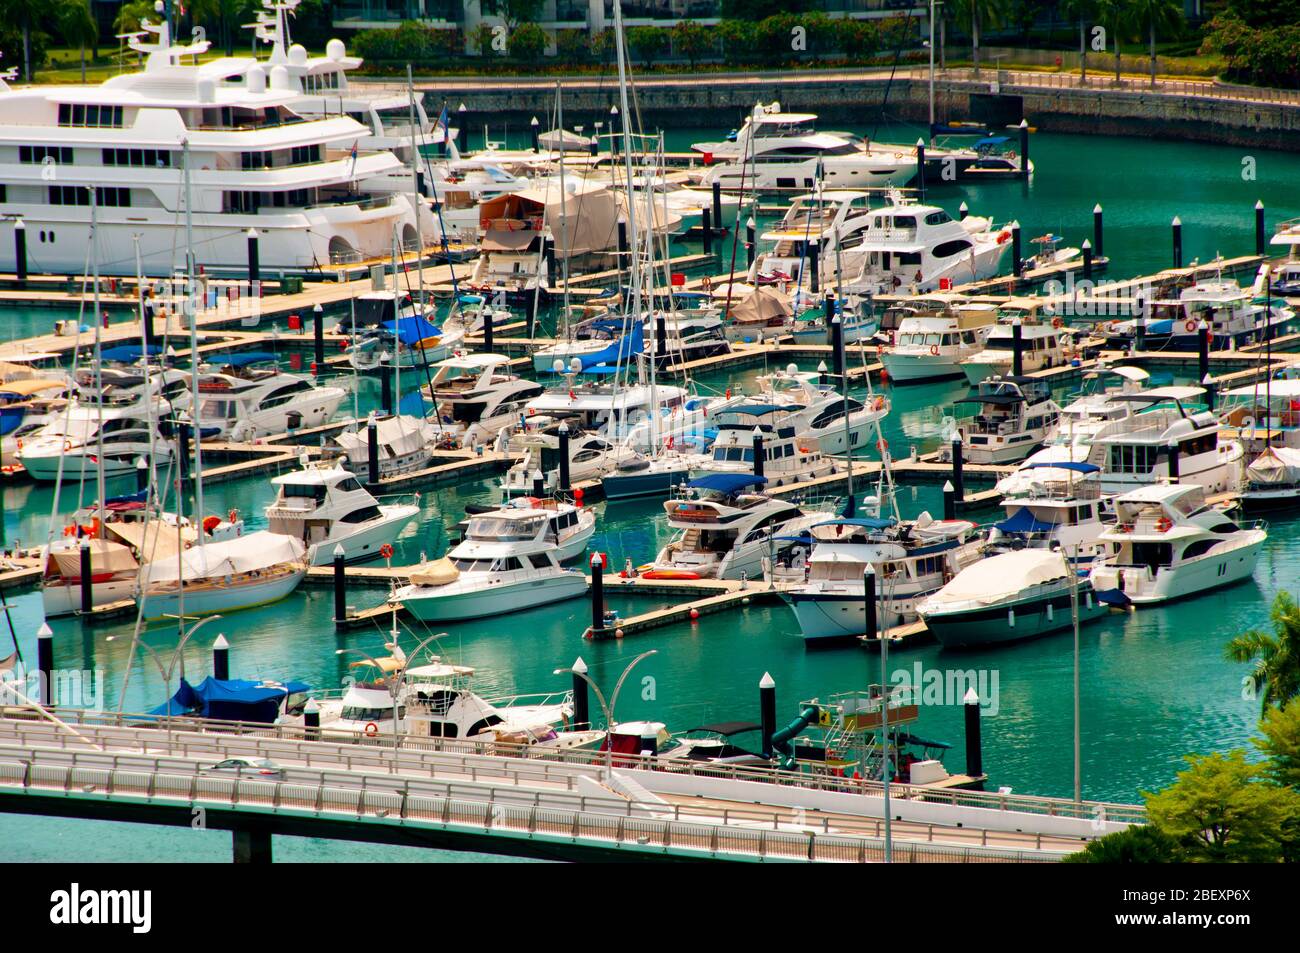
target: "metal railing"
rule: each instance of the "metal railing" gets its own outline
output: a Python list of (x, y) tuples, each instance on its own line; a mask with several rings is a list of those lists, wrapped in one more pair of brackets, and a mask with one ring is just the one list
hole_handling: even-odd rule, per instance
[(1293, 105), (1300, 105), (1300, 90), (1295, 90), (1231, 85), (1207, 80), (1186, 80), (1158, 78), (1154, 88), (1148, 79), (1129, 74), (1116, 81), (1113, 74), (1093, 68), (1085, 85), (1076, 73), (983, 69), (978, 79), (971, 68), (950, 68), (936, 71), (936, 81), (951, 86), (990, 88), (994, 82), (1003, 90), (1009, 87), (1056, 90), (1075, 90), (1099, 93), (1127, 93), (1151, 96), (1167, 95), (1180, 98), (1195, 97)]
[[(311, 730), (300, 726), (207, 721), (192, 718), (163, 720), (157, 717), (56, 707), (50, 711), (72, 726), (94, 729), (121, 729), (146, 747), (164, 734), (169, 751), (190, 757), (235, 753), (345, 766), (346, 770), (373, 769), (394, 773), (399, 769), (429, 771), (452, 764), (476, 780), (482, 777), (536, 781), (572, 789), (578, 776), (609, 767), (674, 773), (696, 777), (765, 783), (787, 788), (868, 795), (881, 794), (881, 782), (760, 767), (690, 762), (592, 750), (403, 735), (395, 752), (392, 736), (358, 737), (355, 741), (315, 740), (324, 729)], [(1087, 820), (1101, 818), (1118, 823), (1146, 823), (1146, 808), (1137, 805), (949, 788), (914, 786), (894, 782), (890, 784), (891, 797), (901, 800)], [(82, 747), (85, 743), (27, 711), (0, 711), (0, 745), (6, 736), (18, 738), (21, 745), (34, 738), (61, 747)], [(479, 756), (479, 761), (467, 762), (464, 756)]]
[[(289, 815), (301, 813), (323, 821), (359, 820), (428, 823), (445, 828), (466, 828), (478, 834), (550, 834), (573, 840), (624, 844), (661, 852), (725, 854), (792, 859), (858, 862), (883, 860), (882, 820), (861, 819), (862, 832), (840, 832), (847, 820), (812, 811), (695, 807), (679, 804), (645, 803), (559, 791), (519, 791), (432, 779), (332, 774), (325, 770), (293, 768), (292, 780), (212, 775), (199, 766), (172, 758), (104, 752), (27, 750), (0, 744), (0, 791), (18, 787), (27, 793), (56, 792), (71, 797), (143, 800), (162, 806), (169, 802), (263, 809)], [(957, 832), (935, 824), (910, 824), (912, 837), (894, 835), (894, 861), (1027, 862), (1054, 861), (1068, 851), (1059, 844), (1043, 845), (1043, 835), (1019, 835), (1027, 849), (988, 846), (989, 832), (969, 830), (960, 833), (979, 843), (936, 842)], [(995, 837), (1015, 839), (1014, 835), (995, 833)]]

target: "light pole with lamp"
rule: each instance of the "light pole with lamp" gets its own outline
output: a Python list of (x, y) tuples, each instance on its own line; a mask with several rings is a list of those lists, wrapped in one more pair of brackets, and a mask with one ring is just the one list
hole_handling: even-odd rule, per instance
[[(183, 678), (183, 648), (203, 624), (222, 618), (218, 613), (197, 621), (182, 637), (171, 654), (169, 662), (165, 667), (158, 652), (151, 646), (137, 638), (133, 640), (132, 650), (139, 648), (144, 649), (152, 659), (164, 680), (166, 695), (166, 712), (164, 716), (164, 722), (170, 748), (172, 708), (172, 694), (170, 690), (172, 677), (176, 670), (177, 662), (181, 660), (181, 672)], [(115, 640), (115, 636), (110, 636), (105, 640), (110, 642)], [(119, 713), (124, 702), (124, 698), (119, 704)]]
[(611, 733), (614, 726), (613, 714), (623, 684), (634, 667), (645, 658), (658, 654), (658, 650), (653, 649), (642, 653), (630, 661), (618, 679), (613, 693), (608, 703), (598, 685), (585, 672), (569, 667), (555, 669), (553, 674), (558, 675), (565, 674), (576, 675), (584, 680), (595, 694), (604, 714), (606, 723), (606, 733), (605, 744), (607, 755), (607, 769), (612, 771), (612, 744)]
[[(409, 661), (417, 657), (420, 651), (430, 643), (445, 636), (447, 632), (440, 632), (432, 635), (420, 642), (405, 659), (393, 677), (386, 681), (392, 703), (393, 723), (393, 757), (395, 761), (398, 748), (400, 747), (400, 736), (398, 722), (399, 701), (407, 667)], [(369, 661), (379, 672), (383, 673), (383, 668), (375, 658), (361, 650), (352, 648), (339, 648), (334, 652), (338, 657), (347, 654), (356, 654)], [(394, 650), (398, 646), (394, 637)]]

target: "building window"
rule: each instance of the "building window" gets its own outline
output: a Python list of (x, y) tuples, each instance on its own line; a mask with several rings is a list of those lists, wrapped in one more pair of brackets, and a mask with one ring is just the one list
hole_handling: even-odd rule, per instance
[(73, 151), (71, 147), (61, 146), (36, 146), (24, 145), (19, 147), (20, 157), (20, 163), (41, 163), (47, 158), (51, 158), (62, 164), (73, 164)]
[(62, 126), (105, 128), (121, 128), (123, 124), (123, 106), (68, 104), (59, 104), (58, 124)]

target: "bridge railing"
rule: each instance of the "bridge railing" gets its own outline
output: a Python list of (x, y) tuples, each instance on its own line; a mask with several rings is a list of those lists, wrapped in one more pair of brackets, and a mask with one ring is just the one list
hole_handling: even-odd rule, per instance
[[(775, 815), (750, 817), (754, 812), (712, 812), (694, 819), (678, 806), (631, 804), (622, 800), (530, 791), (531, 799), (491, 798), (469, 799), (453, 785), (408, 778), (394, 789), (367, 788), (364, 775), (359, 786), (330, 785), (327, 771), (320, 773), (317, 784), (205, 775), (193, 764), (190, 771), (178, 771), (174, 759), (80, 751), (58, 751), (68, 760), (59, 764), (37, 757), (23, 761), (24, 750), (0, 747), (0, 791), (17, 789), (29, 794), (56, 793), (65, 797), (241, 809), (305, 816), (321, 821), (362, 821), (425, 825), (489, 836), (551, 836), (590, 846), (621, 844), (635, 850), (717, 856), (850, 862), (883, 861), (885, 843), (877, 836), (831, 833), (827, 817), (820, 826), (801, 816), (798, 822)], [(1059, 853), (895, 839), (892, 855), (894, 862), (1037, 862), (1057, 860)], [(110, 759), (108, 766), (88, 761), (91, 756)]]
[[(881, 795), (881, 782), (837, 775), (611, 753), (594, 750), (402, 735), (395, 754), (392, 735), (381, 732), (374, 737), (356, 736), (349, 741), (323, 728), (323, 740), (317, 740), (303, 726), (214, 721), (194, 718), (162, 720), (156, 716), (70, 709), (53, 709), (59, 718), (77, 726), (131, 729), (138, 741), (169, 732), (169, 750), (183, 752), (182, 757), (213, 757), (229, 751), (233, 740), (259, 757), (331, 762), (353, 769), (388, 771), (453, 767), (469, 776), (524, 778), (573, 789), (577, 771), (598, 767), (672, 772), (700, 777), (756, 782), (830, 792)], [(952, 788), (909, 785), (895, 782), (889, 786), (892, 797), (940, 804), (1123, 823), (1146, 823), (1145, 807), (1137, 805)], [(21, 733), (26, 727), (62, 746), (77, 740), (64, 732), (52, 733), (54, 727), (31, 713), (12, 710), (0, 725)], [(466, 762), (465, 755), (492, 760)]]

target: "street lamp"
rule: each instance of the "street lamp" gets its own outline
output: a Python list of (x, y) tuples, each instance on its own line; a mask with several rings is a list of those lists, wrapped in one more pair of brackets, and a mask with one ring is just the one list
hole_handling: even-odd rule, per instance
[(612, 771), (612, 747), (610, 734), (614, 726), (614, 711), (622, 686), (633, 668), (645, 658), (658, 654), (658, 650), (653, 649), (642, 653), (630, 661), (621, 674), (608, 704), (598, 685), (587, 675), (586, 671), (568, 667), (555, 669), (553, 674), (558, 675), (565, 674), (578, 675), (594, 692), (605, 716), (606, 726), (605, 746), (607, 755), (607, 768)]
[[(400, 665), (399, 669), (386, 681), (392, 702), (393, 720), (393, 759), (396, 760), (397, 750), (400, 746), (400, 737), (398, 725), (398, 713), (399, 701), (407, 667), (410, 660), (415, 658), (426, 645), (446, 635), (446, 632), (439, 632), (429, 636), (418, 644)], [(361, 650), (353, 648), (338, 648), (335, 653), (338, 657), (347, 654), (356, 654), (369, 661), (381, 674), (383, 669), (379, 662), (373, 657)], [(394, 635), (394, 648), (396, 649), (396, 636)]]
[[(219, 614), (214, 614), (195, 621), (187, 633), (183, 631), (172, 654), (171, 663), (164, 674), (168, 696), (168, 700), (170, 704), (170, 677), (179, 658), (181, 676), (184, 677), (184, 667), (182, 650), (187, 643), (203, 625), (223, 617)], [(130, 679), (131, 663), (136, 647), (143, 647), (154, 655), (156, 663), (158, 659), (157, 653), (139, 638), (139, 631), (132, 636), (131, 655), (128, 659), (118, 710), (122, 714)], [(108, 636), (106, 642), (115, 641), (116, 636)], [(186, 617), (178, 616), (178, 620), (183, 624)]]

